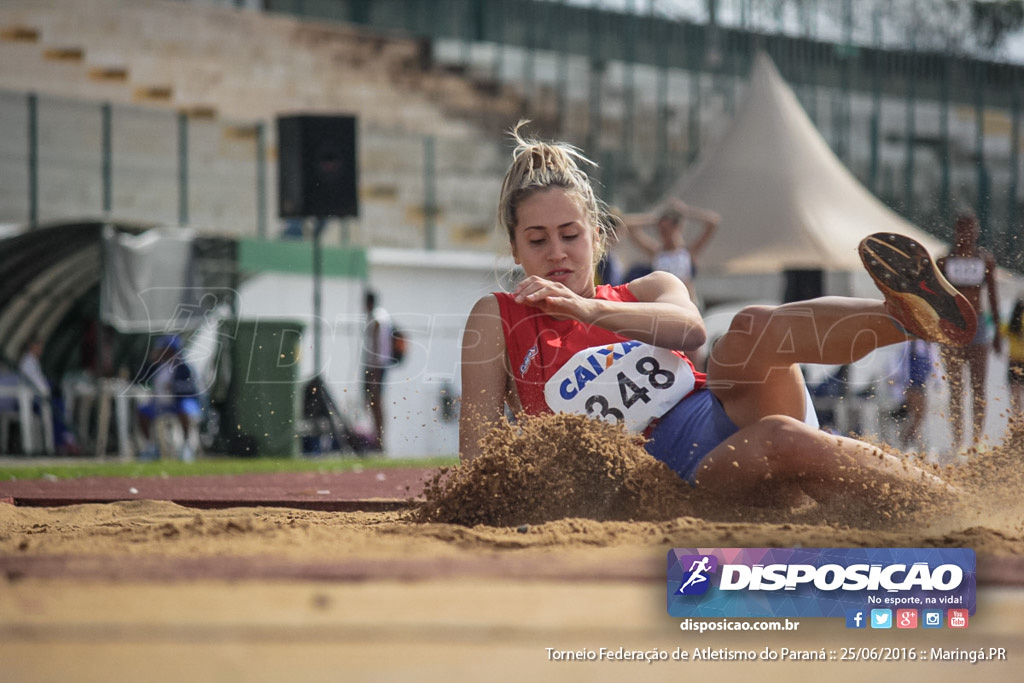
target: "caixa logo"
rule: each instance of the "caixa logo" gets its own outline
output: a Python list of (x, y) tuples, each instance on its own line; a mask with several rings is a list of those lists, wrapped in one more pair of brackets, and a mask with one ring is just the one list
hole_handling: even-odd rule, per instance
[(683, 574), (681, 585), (676, 593), (680, 595), (698, 595), (706, 593), (711, 584), (710, 576), (716, 572), (718, 567), (718, 558), (713, 555), (686, 555), (679, 558), (680, 566), (689, 568)]

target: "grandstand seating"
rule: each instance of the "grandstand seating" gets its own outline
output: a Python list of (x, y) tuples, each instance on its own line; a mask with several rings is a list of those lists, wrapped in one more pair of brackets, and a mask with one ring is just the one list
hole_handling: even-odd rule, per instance
[(0, 177), (12, 179), (0, 199), (11, 215), (0, 216), (0, 222), (16, 222), (24, 212), (26, 116), (20, 93), (38, 93), (40, 220), (102, 215), (98, 103), (112, 103), (113, 215), (121, 219), (171, 223), (179, 220), (177, 114), (188, 116), (188, 223), (198, 228), (241, 234), (256, 233), (255, 123), (264, 122), (267, 136), (267, 211), (276, 213), (274, 116), (294, 112), (344, 112), (358, 116), (362, 214), (348, 233), (368, 243), (390, 246), (416, 246), (424, 243), (426, 205), (424, 138), (436, 139), (437, 195), (440, 247), (494, 248), (488, 236), (494, 192), (465, 192), (489, 177), (488, 190), (495, 188), (504, 159), (486, 151), (498, 138), (480, 127), (484, 119), (506, 128), (521, 114), (521, 98), (501, 92), (488, 93), (451, 70), (430, 67), (421, 41), (399, 36), (381, 36), (343, 25), (311, 22), (256, 12), (155, 0), (7, 1), (0, 6), (0, 91), (0, 113)]
[[(492, 230), (494, 190), (507, 157), (503, 132), (525, 115), (534, 121), (531, 130), (577, 142), (605, 168), (598, 173), (608, 199), (628, 208), (650, 207), (703, 149), (715, 145), (745, 84), (739, 71), (715, 74), (615, 61), (592, 62), (584, 55), (540, 51), (528, 55), (520, 48), (440, 37), (434, 42), (396, 31), (381, 34), (369, 27), (193, 2), (162, 0), (5, 0), (0, 6), (0, 223), (23, 222), (27, 216), (28, 120), (24, 93), (39, 93), (39, 221), (103, 216), (97, 102), (113, 104), (112, 217), (124, 221), (185, 222), (200, 229), (247, 235), (278, 232), (279, 226), (260, 222), (261, 212), (276, 214), (274, 117), (287, 112), (346, 112), (359, 117), (360, 217), (328, 237), (346, 234), (365, 245), (495, 249), (502, 239)], [(852, 171), (892, 205), (900, 204), (917, 223), (941, 223), (933, 198), (945, 191), (957, 203), (972, 204), (978, 188), (978, 131), (983, 130), (988, 195), (998, 198), (1012, 185), (1011, 114), (989, 105), (979, 126), (977, 110), (963, 92), (948, 110), (936, 99), (908, 100), (888, 92), (878, 108), (871, 92), (861, 89), (847, 94), (806, 81), (794, 87), (817, 124)], [(188, 122), (187, 206), (179, 198), (179, 114)], [(263, 124), (266, 145), (265, 196), (259, 197), (256, 157), (260, 141), (257, 124)], [(1012, 222), (1008, 202), (991, 200), (992, 223), (1000, 226)], [(550, 74), (566, 69), (564, 91)], [(428, 168), (427, 138), (433, 139), (433, 168)], [(943, 127), (948, 128), (948, 151), (942, 152)], [(614, 19), (614, 13), (598, 12), (603, 23)], [(525, 80), (527, 56), (534, 76)]]

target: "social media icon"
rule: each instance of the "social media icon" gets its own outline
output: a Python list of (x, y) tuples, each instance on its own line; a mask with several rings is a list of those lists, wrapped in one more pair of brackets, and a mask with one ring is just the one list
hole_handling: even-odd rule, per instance
[(867, 627), (867, 615), (865, 610), (861, 609), (846, 609), (846, 628), (856, 628), (858, 629)]
[(948, 628), (967, 628), (968, 622), (968, 610), (964, 609), (950, 609), (948, 612)]
[(892, 628), (892, 611), (889, 609), (871, 609), (871, 627), (875, 629), (888, 629)]
[(922, 611), (922, 624), (923, 628), (942, 628), (943, 624), (943, 617), (942, 610), (936, 609), (927, 609)]
[(918, 627), (918, 613), (916, 609), (899, 609), (896, 613), (896, 627), (900, 629), (913, 629)]

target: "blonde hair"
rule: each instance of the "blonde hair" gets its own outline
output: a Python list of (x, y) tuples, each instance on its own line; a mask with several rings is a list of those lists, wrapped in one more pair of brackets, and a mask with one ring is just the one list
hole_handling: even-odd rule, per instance
[(597, 165), (582, 154), (579, 149), (566, 143), (548, 142), (522, 137), (519, 130), (529, 122), (522, 120), (509, 132), (516, 144), (513, 154), (513, 160), (504, 178), (499, 199), (498, 212), (498, 221), (508, 234), (510, 243), (514, 242), (517, 211), (522, 201), (535, 192), (557, 187), (563, 189), (567, 195), (578, 201), (592, 227), (596, 228), (595, 245), (595, 260), (600, 258), (613, 238), (619, 221), (609, 210), (606, 204), (596, 197), (590, 177), (580, 168), (581, 164)]

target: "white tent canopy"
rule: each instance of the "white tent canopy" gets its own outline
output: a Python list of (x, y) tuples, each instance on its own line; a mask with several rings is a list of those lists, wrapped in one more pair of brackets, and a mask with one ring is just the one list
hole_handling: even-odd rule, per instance
[(712, 209), (723, 215), (720, 229), (699, 260), (701, 278), (719, 276), (777, 274), (786, 269), (821, 269), (827, 272), (861, 270), (856, 247), (862, 238), (874, 232), (889, 231), (904, 233), (924, 243), (933, 253), (944, 250), (942, 244), (883, 205), (847, 169), (831, 151), (768, 56), (762, 53), (756, 57), (748, 91), (738, 112), (718, 144), (676, 185), (671, 194), (691, 204)]

